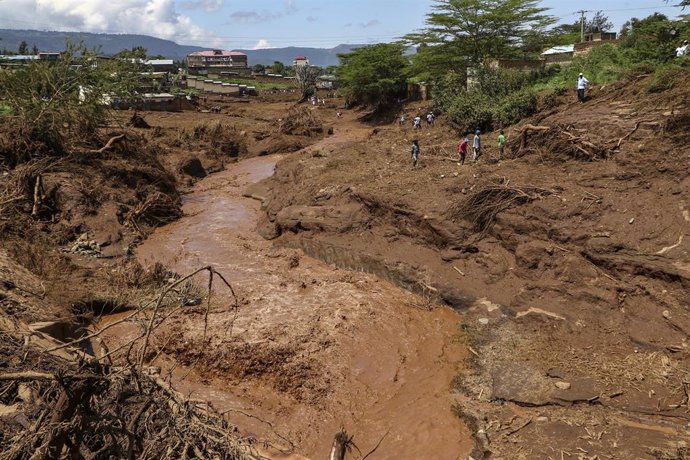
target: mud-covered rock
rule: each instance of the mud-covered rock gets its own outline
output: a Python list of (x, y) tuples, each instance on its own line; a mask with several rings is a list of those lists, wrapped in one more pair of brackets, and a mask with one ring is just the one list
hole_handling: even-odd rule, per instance
[(196, 178), (201, 178), (206, 177), (207, 173), (202, 164), (200, 160), (196, 157), (192, 156), (185, 159), (181, 162), (178, 168), (179, 172), (190, 176)]

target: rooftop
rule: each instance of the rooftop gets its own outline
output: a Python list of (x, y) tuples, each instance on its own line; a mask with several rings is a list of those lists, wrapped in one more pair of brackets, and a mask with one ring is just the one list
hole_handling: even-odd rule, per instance
[(220, 56), (246, 56), (246, 54), (238, 51), (218, 50), (206, 50), (204, 51), (199, 51), (190, 53), (190, 56), (203, 56), (207, 57)]
[(569, 53), (574, 52), (575, 49), (575, 45), (563, 45), (561, 46), (557, 46), (546, 50), (541, 54), (544, 55), (558, 54), (565, 53)]

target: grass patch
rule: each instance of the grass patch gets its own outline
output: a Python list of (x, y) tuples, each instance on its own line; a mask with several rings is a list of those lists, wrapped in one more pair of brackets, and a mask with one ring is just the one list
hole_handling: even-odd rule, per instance
[(274, 82), (265, 82), (253, 80), (239, 79), (222, 79), (220, 80), (226, 83), (240, 84), (254, 87), (258, 90), (273, 90), (292, 89), (296, 87), (290, 83)]
[(1, 105), (0, 103), (0, 116), (7, 115), (11, 113), (12, 111), (10, 107), (5, 105)]

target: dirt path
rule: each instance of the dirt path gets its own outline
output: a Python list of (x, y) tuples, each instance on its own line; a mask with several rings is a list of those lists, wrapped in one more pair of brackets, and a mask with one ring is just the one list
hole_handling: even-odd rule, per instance
[[(192, 397), (210, 400), (247, 434), (285, 447), (294, 442), (294, 451), (312, 458), (325, 458), (336, 430), (345, 427), (364, 454), (386, 435), (374, 458), (465, 458), (473, 446), (469, 433), (451, 409), (454, 399), (449, 385), (466, 353), (460, 340), (459, 315), (448, 308), (432, 308), (421, 298), (370, 275), (338, 269), (302, 255), (301, 251), (275, 248), (254, 232), (259, 213), (260, 202), (241, 196), (246, 186), (270, 175), (279, 157), (260, 157), (241, 162), (200, 182), (184, 201), (185, 218), (156, 231), (137, 251), (141, 261), (166, 263), (181, 274), (211, 263), (232, 282), (242, 302), (238, 312), (224, 306), (226, 292), (216, 292), (216, 307), (209, 319), (210, 344), (202, 341), (203, 314), (193, 308), (173, 320), (156, 341), (167, 353), (161, 367), (167, 368), (173, 359), (179, 361), (172, 372), (174, 384)], [(333, 136), (309, 148), (313, 151), (364, 136), (368, 129), (356, 125), (347, 114)], [(111, 340), (123, 340), (137, 326), (127, 324), (115, 331)]]

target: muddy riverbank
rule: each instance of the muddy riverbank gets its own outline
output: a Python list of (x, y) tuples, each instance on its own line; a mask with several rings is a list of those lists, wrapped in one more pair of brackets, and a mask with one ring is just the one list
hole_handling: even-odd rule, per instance
[[(153, 341), (163, 353), (155, 363), (170, 373), (174, 386), (192, 398), (210, 401), (236, 424), (244, 435), (270, 441), (273, 445), (312, 458), (325, 458), (335, 432), (344, 427), (364, 453), (384, 438), (377, 454), (380, 458), (466, 458), (472, 448), (471, 435), (452, 409), (455, 399), (450, 382), (460, 370), (466, 353), (458, 314), (448, 308), (431, 305), (427, 300), (368, 274), (341, 269), (307, 257), (299, 250), (275, 247), (254, 232), (260, 213), (260, 202), (242, 196), (247, 186), (271, 175), (279, 157), (260, 157), (240, 162), (198, 183), (192, 193), (183, 198), (184, 218), (155, 231), (136, 251), (143, 263), (161, 262), (182, 274), (204, 265), (212, 265), (231, 282), (239, 298), (239, 309), (233, 309), (229, 292), (220, 287), (214, 292), (213, 306), (208, 323), (208, 340), (203, 340), (203, 309), (190, 307), (161, 327)], [(131, 322), (109, 330), (110, 345), (126, 340), (138, 326)]]

